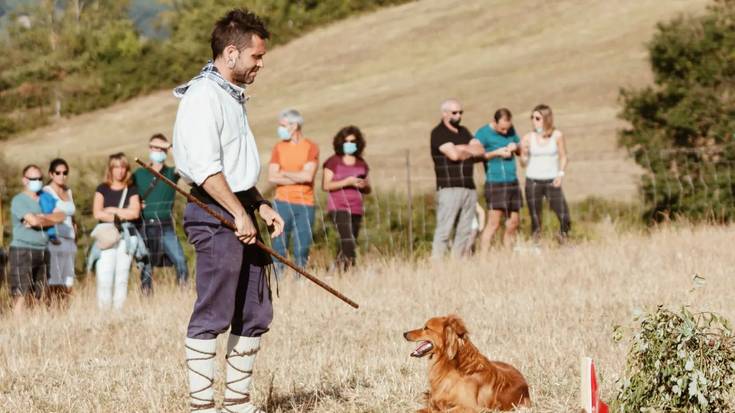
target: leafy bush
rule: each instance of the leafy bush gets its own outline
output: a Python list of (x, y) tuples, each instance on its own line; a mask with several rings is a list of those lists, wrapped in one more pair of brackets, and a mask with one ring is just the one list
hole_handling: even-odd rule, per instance
[(20, 129), (19, 125), (13, 120), (5, 116), (0, 116), (0, 141), (7, 137), (11, 135)]
[(731, 221), (735, 218), (735, 188), (732, 178), (732, 169), (735, 158), (734, 132), (735, 128), (735, 62), (731, 51), (735, 49), (735, 0), (715, 0), (703, 17), (680, 17), (670, 22), (659, 24), (655, 35), (648, 47), (655, 85), (638, 90), (627, 89), (621, 90), (622, 110), (620, 117), (629, 122), (630, 128), (620, 131), (619, 143), (628, 149), (635, 159), (648, 173), (643, 177), (640, 187), (648, 219), (663, 220), (684, 216), (692, 220)]
[[(0, 33), (0, 115), (22, 110), (21, 116), (30, 121), (10, 123), (5, 116), (0, 119), (0, 139), (41, 124), (58, 110), (60, 115), (71, 115), (93, 110), (161, 88), (171, 87), (192, 77), (210, 58), (209, 38), (213, 24), (226, 10), (236, 7), (247, 7), (262, 16), (273, 36), (271, 44), (282, 44), (314, 28), (360, 12), (391, 4), (403, 3), (409, 0), (298, 0), (294, 1), (252, 0), (159, 0), (156, 5), (138, 1), (132, 6), (130, 0), (95, 0), (88, 2), (29, 2), (15, 9), (9, 16), (12, 22), (16, 14), (23, 13), (29, 17), (30, 26), (9, 23), (7, 33)], [(150, 9), (167, 9), (161, 15), (159, 33), (171, 33), (168, 38), (146, 38), (130, 17), (131, 7), (142, 8), (141, 4)]]
[(629, 412), (731, 412), (735, 377), (735, 340), (727, 320), (713, 313), (692, 313), (684, 307), (676, 313), (660, 306), (655, 312), (640, 317), (640, 328), (633, 338), (631, 348), (628, 354), (625, 375), (621, 380), (617, 397), (618, 411)]

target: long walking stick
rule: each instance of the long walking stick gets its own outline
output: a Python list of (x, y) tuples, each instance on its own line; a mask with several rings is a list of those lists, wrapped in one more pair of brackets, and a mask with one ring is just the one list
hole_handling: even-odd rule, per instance
[[(258, 247), (319, 286), (351, 306), (356, 309), (359, 308), (359, 305), (316, 277), (307, 272), (276, 252), (272, 249), (256, 239), (255, 243)], [(189, 201), (194, 203), (218, 220), (226, 227), (234, 231), (237, 231), (236, 225), (198, 199), (186, 192), (169, 179), (135, 157), (135, 162), (150, 172), (159, 179), (167, 184), (186, 197)]]

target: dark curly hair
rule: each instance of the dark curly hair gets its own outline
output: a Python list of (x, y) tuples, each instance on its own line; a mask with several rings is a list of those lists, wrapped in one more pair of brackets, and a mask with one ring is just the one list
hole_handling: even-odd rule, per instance
[(270, 34), (262, 20), (255, 14), (246, 9), (233, 9), (217, 21), (211, 34), (211, 47), (214, 59), (221, 55), (225, 48), (230, 45), (234, 45), (240, 50), (247, 48), (250, 44), (253, 35), (256, 35), (265, 40), (270, 38)]
[(358, 127), (352, 125), (341, 128), (334, 137), (333, 142), (333, 147), (336, 154), (340, 155), (344, 155), (343, 146), (345, 142), (346, 137), (352, 135), (356, 138), (355, 142), (357, 145), (357, 151), (353, 155), (360, 157), (361, 156), (366, 145), (364, 137), (362, 133)]

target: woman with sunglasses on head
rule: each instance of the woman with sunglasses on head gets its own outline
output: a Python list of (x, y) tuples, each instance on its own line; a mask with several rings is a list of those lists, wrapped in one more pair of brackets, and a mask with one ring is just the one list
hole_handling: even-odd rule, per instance
[(324, 169), (322, 189), (328, 193), (328, 211), (334, 223), (340, 238), (338, 253), (336, 261), (337, 267), (343, 271), (355, 265), (356, 259), (357, 239), (364, 213), (363, 194), (368, 194), (371, 189), (370, 182), (368, 178), (369, 167), (362, 157), (365, 146), (365, 140), (361, 131), (356, 126), (348, 126), (341, 129), (335, 136), (333, 140), (334, 155), (327, 159), (323, 165)]
[(93, 215), (101, 223), (115, 223), (121, 233), (119, 240), (110, 247), (102, 250), (96, 264), (97, 300), (99, 309), (107, 309), (111, 306), (116, 309), (122, 308), (127, 296), (129, 273), (133, 256), (137, 248), (138, 237), (132, 222), (139, 218), (141, 207), (140, 198), (136, 187), (133, 183), (129, 162), (123, 153), (117, 153), (109, 156), (104, 182), (98, 186), (93, 198)]
[(541, 232), (543, 202), (544, 198), (548, 199), (551, 208), (555, 213), (559, 221), (560, 227), (559, 241), (565, 242), (571, 227), (569, 209), (562, 190), (562, 183), (568, 161), (565, 140), (562, 132), (555, 128), (551, 108), (541, 103), (533, 109), (531, 117), (533, 130), (524, 136), (521, 143), (521, 162), (526, 168), (526, 174), (525, 193), (532, 225), (532, 235), (537, 241)]
[(55, 226), (55, 236), (56, 242), (50, 242), (48, 246), (49, 256), (49, 277), (48, 282), (50, 293), (54, 298), (64, 299), (71, 291), (74, 281), (75, 256), (77, 251), (75, 223), (73, 219), (76, 210), (71, 190), (68, 186), (69, 165), (64, 159), (58, 158), (51, 161), (48, 171), (50, 180), (43, 190), (55, 200), (54, 212), (60, 212), (64, 214), (64, 220)]

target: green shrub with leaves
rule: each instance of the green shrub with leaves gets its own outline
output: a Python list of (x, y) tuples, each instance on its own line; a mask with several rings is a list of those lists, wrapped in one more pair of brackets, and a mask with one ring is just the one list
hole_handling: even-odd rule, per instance
[(624, 377), (620, 379), (615, 411), (630, 412), (689, 412), (694, 413), (717, 412), (731, 412), (735, 379), (735, 340), (728, 321), (714, 313), (692, 313), (686, 307), (675, 313), (659, 305), (656, 311), (639, 317), (640, 327), (632, 339), (632, 345), (628, 354)]
[(647, 172), (642, 179), (641, 186), (642, 197), (647, 208), (646, 218), (658, 221), (683, 216), (695, 221), (703, 220), (720, 222), (731, 221), (735, 218), (735, 190), (733, 172), (735, 157), (735, 60), (732, 52), (735, 48), (735, 0), (715, 0), (704, 15), (699, 17), (679, 17), (672, 21), (658, 25), (657, 31), (648, 47), (655, 85), (641, 89), (624, 89), (620, 92), (623, 108), (620, 117), (628, 122), (630, 127), (619, 132), (619, 142)]

